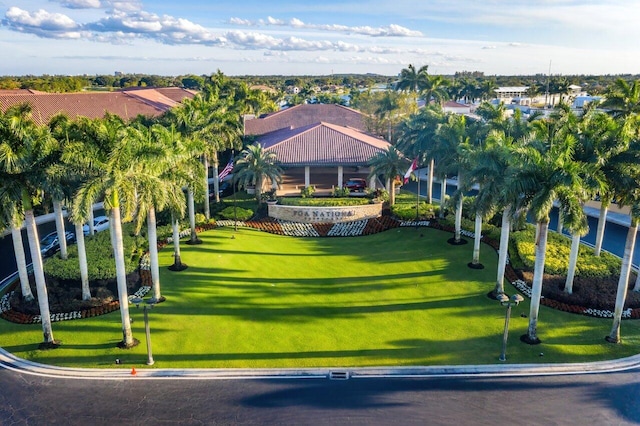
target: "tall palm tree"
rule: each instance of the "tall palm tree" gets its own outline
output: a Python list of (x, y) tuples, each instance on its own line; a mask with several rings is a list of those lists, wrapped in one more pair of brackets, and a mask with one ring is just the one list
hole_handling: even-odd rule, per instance
[(280, 184), (282, 180), (282, 170), (278, 163), (277, 158), (274, 152), (265, 150), (259, 143), (254, 145), (250, 145), (241, 152), (234, 169), (235, 174), (234, 179), (245, 187), (255, 185), (255, 193), (258, 204), (262, 203), (262, 189), (265, 179), (269, 179), (271, 185)]
[(0, 119), (2, 139), (0, 141), (0, 173), (4, 200), (10, 200), (13, 211), (10, 217), (14, 219), (24, 215), (34, 274), (43, 333), (43, 346), (50, 347), (58, 346), (52, 332), (49, 304), (40, 246), (33, 207), (42, 200), (40, 185), (45, 179), (45, 172), (56, 156), (58, 142), (52, 137), (48, 128), (37, 126), (31, 119), (31, 105), (21, 104), (7, 109)]
[(11, 232), (14, 251), (19, 277), (22, 298), (26, 301), (30, 301), (34, 300), (29, 281), (27, 266), (21, 230), (22, 223), (25, 217), (20, 214), (14, 199), (11, 198), (11, 191), (8, 190), (11, 184), (10, 180), (5, 181), (3, 176), (0, 182), (0, 229), (5, 229), (10, 228)]
[(153, 295), (153, 300), (160, 302), (165, 300), (161, 293), (160, 286), (157, 233), (156, 228), (156, 211), (161, 211), (168, 205), (172, 211), (183, 212), (185, 203), (184, 193), (182, 187), (189, 177), (193, 177), (192, 170), (204, 172), (203, 167), (198, 167), (199, 163), (192, 153), (182, 148), (177, 131), (173, 128), (167, 128), (159, 124), (153, 124), (150, 128), (143, 125), (132, 126), (127, 129), (127, 140), (136, 146), (137, 152), (134, 156), (138, 159), (130, 174), (136, 189), (137, 206), (136, 215), (136, 229), (139, 229), (146, 218), (149, 248)]
[(131, 217), (136, 205), (135, 185), (132, 179), (132, 167), (137, 161), (135, 145), (126, 138), (126, 124), (118, 116), (107, 114), (104, 119), (97, 121), (96, 135), (98, 139), (97, 143), (102, 147), (101, 156), (97, 156), (92, 159), (96, 163), (100, 163), (96, 169), (100, 173), (88, 178), (76, 194), (76, 202), (73, 207), (75, 217), (87, 217), (89, 211), (97, 200), (104, 198), (104, 206), (109, 215), (116, 274), (123, 337), (119, 345), (126, 348), (134, 346), (137, 342), (132, 336), (129, 308), (122, 231), (122, 213), (126, 219)]
[[(474, 203), (477, 214), (481, 217), (489, 217), (499, 208), (502, 212), (502, 221), (497, 276), (495, 288), (491, 294), (495, 297), (504, 292), (504, 279), (508, 250), (508, 245), (513, 201), (505, 199), (503, 189), (505, 182), (505, 171), (509, 167), (512, 160), (512, 152), (515, 145), (513, 138), (506, 136), (504, 132), (499, 130), (491, 130), (483, 144), (472, 151), (469, 161), (471, 165), (469, 172), (470, 179), (479, 184), (479, 190)], [(475, 246), (472, 264), (477, 263)]]
[[(453, 243), (458, 244), (462, 244), (461, 233), (461, 226), (463, 199), (464, 192), (468, 189), (465, 179), (465, 173), (468, 166), (466, 151), (471, 148), (471, 140), (466, 118), (464, 115), (449, 115), (447, 121), (439, 127), (437, 134), (437, 143), (433, 153), (436, 163), (445, 168), (445, 173), (456, 173), (458, 177), (458, 189), (454, 196), (454, 202), (456, 206), (455, 215), (455, 232)], [(443, 180), (446, 180), (446, 174)]]
[(399, 150), (392, 146), (389, 146), (386, 151), (379, 152), (370, 159), (369, 164), (371, 168), (369, 177), (381, 175), (388, 181), (387, 188), (389, 191), (390, 205), (395, 205), (395, 190), (396, 178), (404, 173), (409, 164), (409, 162), (402, 154)]
[(611, 343), (619, 343), (621, 340), (620, 335), (621, 321), (628, 287), (637, 232), (640, 221), (640, 177), (638, 167), (639, 166), (635, 165), (626, 169), (626, 173), (619, 176), (619, 180), (615, 183), (618, 187), (616, 191), (616, 195), (621, 205), (626, 205), (630, 207), (630, 225), (628, 230), (617, 289), (617, 294), (616, 298), (612, 328), (610, 333), (605, 339)]
[(400, 128), (397, 148), (409, 158), (418, 158), (418, 163), (422, 164), (429, 158), (429, 167), (427, 187), (427, 203), (431, 204), (433, 202), (432, 191), (433, 187), (434, 159), (427, 154), (432, 150), (436, 142), (436, 134), (439, 125), (444, 122), (444, 115), (441, 108), (431, 105), (421, 109), (418, 113), (411, 115), (408, 119), (404, 121)]
[(522, 340), (531, 344), (540, 343), (537, 333), (537, 324), (545, 262), (549, 217), (555, 199), (559, 202), (561, 213), (567, 223), (575, 224), (585, 220), (582, 205), (583, 182), (580, 165), (572, 159), (576, 141), (572, 134), (558, 132), (557, 134), (539, 135), (524, 146), (515, 148), (516, 157), (507, 173), (507, 181), (505, 187), (505, 194), (509, 200), (518, 200), (517, 208), (526, 207), (534, 217), (539, 231), (536, 240), (535, 260), (528, 331)]

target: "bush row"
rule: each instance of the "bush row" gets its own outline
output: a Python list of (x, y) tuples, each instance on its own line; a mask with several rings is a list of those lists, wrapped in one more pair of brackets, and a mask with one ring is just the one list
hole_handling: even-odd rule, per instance
[[(85, 242), (89, 280), (91, 281), (112, 279), (116, 274), (114, 258), (109, 232), (105, 231), (91, 236), (85, 236)], [(61, 280), (80, 280), (78, 253), (77, 245), (68, 245), (68, 259), (64, 260), (57, 254), (47, 260), (44, 265), (44, 271), (47, 276)], [(123, 245), (125, 256), (125, 267), (127, 275), (136, 270), (141, 255), (147, 249), (148, 243), (143, 235), (133, 236), (133, 224), (123, 224)]]
[[(579, 250), (576, 276), (600, 278), (608, 277), (619, 273), (621, 265), (620, 259), (603, 251), (600, 256), (596, 257), (592, 248), (582, 245)], [(547, 247), (545, 262), (545, 272), (554, 275), (567, 274), (571, 243), (571, 238), (555, 232), (548, 232)], [(524, 230), (511, 233), (511, 239), (515, 253), (520, 259), (525, 268), (533, 269), (535, 262), (535, 227), (529, 224)]]

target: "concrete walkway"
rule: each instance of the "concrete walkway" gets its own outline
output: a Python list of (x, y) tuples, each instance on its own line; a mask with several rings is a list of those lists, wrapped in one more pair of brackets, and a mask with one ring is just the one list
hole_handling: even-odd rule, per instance
[(328, 379), (339, 380), (365, 378), (455, 377), (459, 378), (482, 377), (515, 377), (609, 373), (630, 370), (640, 367), (640, 355), (615, 360), (585, 363), (551, 364), (504, 364), (449, 366), (378, 367), (350, 368), (264, 369), (162, 369), (126, 367), (107, 369), (70, 368), (41, 364), (21, 359), (0, 348), (0, 367), (16, 372), (44, 377), (97, 380), (150, 379), (181, 379), (204, 380), (227, 379)]

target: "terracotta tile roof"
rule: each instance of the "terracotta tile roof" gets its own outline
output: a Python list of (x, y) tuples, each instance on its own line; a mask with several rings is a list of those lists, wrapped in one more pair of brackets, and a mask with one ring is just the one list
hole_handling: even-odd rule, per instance
[(347, 127), (351, 127), (366, 133), (366, 126), (363, 114), (350, 108), (334, 104), (302, 104), (257, 118), (245, 120), (245, 134), (250, 135), (262, 135), (285, 128), (293, 129), (320, 122), (327, 122)]
[[(132, 119), (139, 115), (152, 116), (160, 115), (177, 104), (178, 102), (155, 89), (111, 92), (52, 93), (35, 92), (37, 93), (20, 93), (16, 94), (12, 91), (0, 90), (0, 109), (5, 110), (11, 105), (28, 102), (33, 106), (33, 119), (40, 124), (46, 124), (54, 115), (63, 112), (73, 118), (80, 116), (95, 118), (103, 117), (106, 111), (127, 119)], [(183, 98), (189, 96), (186, 90)]]
[(280, 163), (284, 166), (294, 167), (309, 166), (365, 166), (376, 153), (384, 151), (391, 145), (387, 142), (363, 133), (351, 128), (323, 122), (319, 122), (294, 129), (284, 129), (259, 137), (257, 141), (267, 150), (275, 152)]

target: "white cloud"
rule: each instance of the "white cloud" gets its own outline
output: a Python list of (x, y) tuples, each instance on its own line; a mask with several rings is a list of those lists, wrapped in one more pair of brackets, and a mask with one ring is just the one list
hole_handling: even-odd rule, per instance
[(10, 7), (6, 13), (2, 24), (15, 31), (32, 34), (45, 38), (68, 39), (77, 39), (81, 38), (80, 27), (74, 20), (63, 14), (57, 13), (50, 13), (42, 9), (32, 13), (21, 9), (17, 7)]
[(52, 0), (60, 3), (64, 7), (72, 9), (83, 9), (102, 8), (101, 0)]
[(252, 21), (235, 17), (233, 17), (229, 19), (228, 23), (233, 25), (246, 26), (254, 26), (257, 24), (253, 22)]

